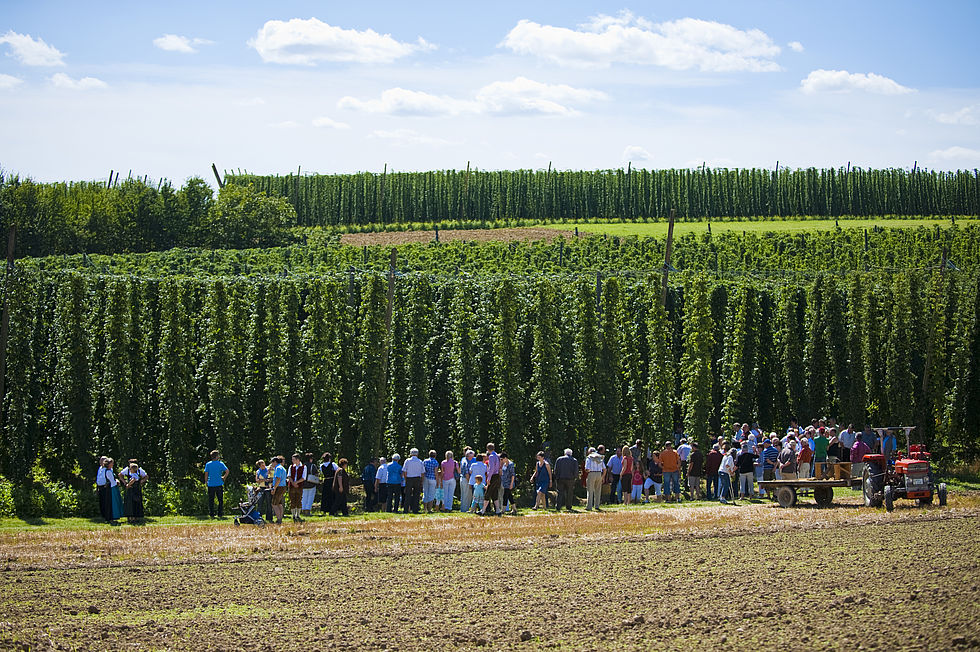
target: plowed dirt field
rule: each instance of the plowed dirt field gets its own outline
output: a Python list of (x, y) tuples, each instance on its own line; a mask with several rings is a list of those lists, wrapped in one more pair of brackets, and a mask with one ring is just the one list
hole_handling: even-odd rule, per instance
[[(260, 530), (221, 525), (140, 528), (127, 555), (124, 540), (100, 548), (100, 532), (40, 535), (32, 543), (47, 552), (39, 556), (16, 546), (12, 535), (0, 541), (6, 564), (0, 610), (0, 648), (123, 650), (501, 649), (669, 650), (674, 649), (793, 650), (937, 650), (980, 648), (980, 511), (976, 507), (904, 509), (891, 514), (862, 508), (787, 510), (754, 504), (736, 512), (717, 507), (492, 519), (452, 517), (387, 519), (369, 527), (363, 522), (330, 520)], [(210, 552), (193, 546), (195, 530), (206, 542), (223, 532), (236, 542), (234, 550)], [(171, 537), (171, 547), (188, 553), (167, 555), (141, 543), (142, 537)], [(465, 537), (439, 537), (440, 528), (463, 528)], [(534, 527), (511, 539), (505, 532), (524, 522)], [(324, 545), (333, 538), (348, 542), (342, 549)], [(116, 529), (103, 534), (110, 540), (126, 532)], [(418, 544), (426, 536), (439, 542)]]
[[(526, 227), (462, 230), (439, 230), (439, 242), (458, 241), (496, 241), (500, 242), (550, 240), (563, 235), (567, 238), (574, 237), (574, 232), (550, 228)], [(427, 243), (435, 240), (435, 230), (423, 231), (376, 232), (370, 233), (350, 233), (341, 235), (341, 243), (357, 246), (384, 245), (398, 245), (412, 243)]]

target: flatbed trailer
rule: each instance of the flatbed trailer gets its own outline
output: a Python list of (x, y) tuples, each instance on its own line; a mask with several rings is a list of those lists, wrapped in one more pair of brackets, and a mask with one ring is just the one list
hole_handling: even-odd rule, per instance
[(862, 483), (861, 478), (847, 478), (836, 479), (818, 479), (814, 478), (798, 479), (788, 479), (761, 481), (758, 483), (761, 488), (774, 493), (778, 504), (782, 507), (790, 507), (797, 504), (797, 492), (801, 490), (812, 490), (817, 505), (823, 507), (830, 506), (833, 501), (833, 488), (860, 488)]

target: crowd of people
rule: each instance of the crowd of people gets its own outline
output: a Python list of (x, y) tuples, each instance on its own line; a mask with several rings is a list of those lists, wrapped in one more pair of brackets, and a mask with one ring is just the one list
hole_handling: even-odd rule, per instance
[[(814, 476), (817, 463), (851, 462), (853, 477), (863, 474), (863, 458), (874, 450), (894, 458), (898, 441), (892, 432), (877, 438), (874, 431), (856, 432), (852, 425), (840, 430), (834, 420), (815, 419), (804, 429), (793, 419), (783, 435), (762, 432), (756, 424), (733, 424), (731, 438), (719, 435), (705, 454), (698, 442), (690, 442), (681, 434), (647, 448), (641, 440), (614, 448), (609, 456), (604, 445), (586, 448), (581, 463), (568, 448), (553, 463), (547, 450), (537, 452), (529, 479), (535, 497), (533, 509), (573, 510), (577, 486), (585, 487), (587, 511), (600, 510), (602, 504), (633, 504), (690, 500), (717, 500), (723, 503), (765, 496), (762, 481)], [(440, 461), (434, 449), (424, 457), (413, 447), (405, 460), (396, 452), (390, 459), (374, 458), (361, 471), (365, 511), (424, 513), (459, 511), (487, 515), (517, 514), (515, 462), (489, 442), (482, 453), (466, 446), (459, 461), (451, 450)], [(350, 515), (351, 481), (347, 459), (334, 460), (329, 452), (317, 459), (313, 453), (296, 453), (287, 465), (283, 455), (257, 461), (254, 477), (258, 497), (257, 512), (271, 522), (282, 523), (287, 495), (293, 522), (312, 515), (318, 493), (320, 513), (335, 516)], [(133, 520), (143, 519), (142, 488), (149, 477), (134, 458), (117, 475), (112, 458), (102, 457), (96, 478), (100, 509), (106, 521), (115, 522), (124, 515)], [(215, 449), (204, 468), (210, 518), (224, 517), (224, 486), (230, 472)]]

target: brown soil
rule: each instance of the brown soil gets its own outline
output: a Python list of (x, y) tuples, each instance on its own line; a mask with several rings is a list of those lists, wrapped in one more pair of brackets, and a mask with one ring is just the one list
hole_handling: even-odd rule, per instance
[[(551, 240), (562, 235), (567, 238), (574, 237), (574, 232), (546, 228), (526, 227), (511, 228), (462, 230), (439, 230), (439, 242), (460, 241), (497, 241), (501, 242)], [(420, 231), (381, 232), (369, 233), (350, 233), (341, 235), (341, 243), (356, 246), (385, 245), (397, 245), (413, 243), (427, 243), (435, 241), (435, 230)]]
[[(980, 574), (980, 516), (939, 511), (911, 515), (911, 519), (813, 529), (807, 528), (720, 530), (713, 536), (676, 536), (664, 539), (556, 542), (551, 548), (530, 544), (456, 552), (408, 546), (385, 556), (320, 557), (314, 547), (303, 557), (285, 557), (261, 551), (245, 562), (185, 561), (174, 564), (137, 564), (120, 568), (42, 568), (4, 571), (5, 590), (0, 600), (0, 648), (63, 649), (436, 649), (446, 647), (466, 649), (715, 649), (947, 649), (980, 647)], [(511, 519), (472, 519), (487, 526)], [(283, 527), (277, 535), (285, 537), (303, 530)], [(431, 528), (432, 520), (415, 520), (419, 528)], [(813, 519), (832, 510), (812, 510)]]

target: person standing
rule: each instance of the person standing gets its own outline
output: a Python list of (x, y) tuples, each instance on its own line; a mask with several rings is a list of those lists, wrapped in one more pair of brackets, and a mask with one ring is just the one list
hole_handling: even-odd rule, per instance
[(623, 462), (622, 449), (617, 447), (607, 463), (607, 470), (609, 474), (611, 483), (611, 488), (609, 501), (611, 504), (622, 503), (622, 498), (621, 478)]
[(333, 462), (331, 453), (325, 452), (321, 457), (321, 462), (319, 468), (319, 475), (322, 490), (321, 497), (321, 513), (325, 515), (333, 509), (334, 500), (333, 495), (333, 479), (339, 466)]
[(139, 522), (144, 519), (144, 511), (142, 489), (148, 477), (146, 472), (138, 465), (137, 460), (131, 459), (127, 469), (119, 474), (125, 491), (125, 514), (130, 521)]
[(849, 453), (856, 439), (856, 433), (853, 424), (849, 424), (847, 428), (842, 431), (839, 436), (842, 447), (840, 462), (849, 462)]
[(501, 502), (502, 510), (509, 511), (511, 515), (517, 515), (517, 507), (515, 502), (513, 493), (516, 483), (516, 473), (514, 461), (510, 460), (506, 452), (501, 452), (500, 456), (501, 460), (501, 482), (503, 494)]
[(820, 472), (822, 478), (826, 473), (827, 452), (829, 445), (829, 439), (826, 433), (826, 429), (822, 427), (818, 429), (816, 437), (814, 439), (814, 465), (819, 464), (823, 465)]
[(548, 492), (553, 483), (552, 474), (550, 465), (546, 459), (544, 451), (539, 451), (536, 456), (535, 469), (531, 477), (531, 481), (535, 489), (536, 493), (534, 509), (547, 509), (547, 498)]
[(751, 499), (754, 493), (755, 461), (759, 458), (751, 449), (748, 441), (742, 441), (741, 451), (736, 458), (736, 464), (739, 475), (739, 493), (741, 498)]
[(627, 506), (631, 504), (632, 494), (632, 480), (635, 463), (634, 459), (629, 452), (629, 448), (625, 444), (622, 448), (623, 453), (622, 466), (620, 476), (620, 488), (623, 496), (622, 503)]
[(680, 444), (676, 450), (681, 463), (680, 466), (681, 473), (680, 482), (683, 493), (687, 496), (688, 492), (689, 484), (687, 480), (688, 476), (689, 458), (692, 451), (692, 447), (688, 442), (686, 438), (680, 440)]
[(585, 461), (587, 502), (586, 503), (586, 511), (590, 511), (594, 509), (601, 512), (600, 507), (603, 477), (606, 466), (602, 455), (597, 452), (595, 448), (590, 447)]
[(374, 482), (377, 508), (381, 511), (387, 511), (387, 495), (388, 465), (385, 457), (380, 457)]
[(306, 467), (302, 462), (300, 453), (294, 453), (292, 456), (292, 462), (288, 474), (288, 489), (292, 520), (295, 522), (303, 522), (301, 516), (303, 492), (303, 485), (306, 479)]
[(365, 494), (364, 501), (364, 506), (365, 512), (373, 511), (375, 506), (375, 486), (378, 463), (378, 458), (372, 458), (370, 462), (365, 466), (362, 472), (361, 479)]
[(573, 511), (574, 490), (575, 482), (579, 475), (579, 470), (578, 461), (574, 457), (571, 449), (567, 448), (564, 451), (564, 455), (556, 460), (554, 471), (555, 476), (558, 486), (558, 500), (556, 506), (556, 511), (560, 511), (563, 504), (568, 511)]
[(734, 458), (734, 447), (730, 453), (726, 451), (723, 455), (719, 471), (718, 491), (719, 499), (722, 504), (727, 504), (726, 495), (731, 499), (732, 504), (735, 504), (735, 497), (732, 486), (732, 477), (734, 476), (736, 469)]
[(337, 464), (338, 468), (334, 475), (333, 481), (332, 493), (334, 501), (331, 511), (331, 516), (349, 516), (348, 500), (350, 492), (350, 482), (349, 475), (347, 471), (348, 462), (346, 458), (341, 458)]
[(670, 502), (680, 502), (681, 498), (680, 483), (680, 469), (681, 463), (680, 458), (677, 452), (673, 450), (671, 443), (669, 441), (664, 443), (664, 448), (660, 455), (660, 465), (662, 469), (664, 478), (664, 493), (665, 501)]
[(722, 462), (722, 457), (719, 444), (715, 442), (712, 446), (706, 457), (705, 467), (706, 479), (706, 500), (716, 500), (719, 496), (719, 477), (718, 473)]
[(487, 500), (492, 503), (498, 516), (501, 516), (502, 487), (500, 473), (500, 459), (495, 450), (495, 445), (492, 443), (488, 443), (486, 449), (486, 461), (488, 477), (486, 483), (487, 487), (486, 492)]
[(779, 470), (781, 479), (797, 479), (797, 456), (794, 447), (795, 437), (789, 440), (778, 454), (777, 463)]
[[(218, 518), (223, 518), (223, 489), (225, 481), (229, 473), (229, 469), (220, 459), (220, 454), (218, 450), (212, 450), (210, 454), (211, 460), (205, 465), (204, 470), (208, 491), (209, 514), (210, 518), (215, 518), (216, 512)], [(215, 510), (215, 500), (217, 500), (217, 513)]]
[(272, 477), (271, 494), (271, 500), (272, 510), (277, 524), (281, 524), (284, 512), (284, 499), (287, 489), (287, 472), (284, 466), (284, 459), (280, 456), (275, 456), (272, 460), (272, 464), (271, 473)]
[(460, 465), (461, 482), (460, 485), (460, 512), (468, 512), (472, 502), (472, 475), (470, 469), (475, 460), (474, 451), (468, 448), (464, 452), (464, 458)]
[(471, 511), (477, 511), (481, 513), (484, 506), (483, 502), (489, 499), (486, 494), (486, 486), (485, 482), (482, 484), (483, 490), (483, 498), (478, 500), (473, 492), (476, 485), (476, 479), (478, 476), (485, 481), (487, 475), (487, 466), (484, 461), (484, 454), (477, 454), (469, 466), (469, 477), (468, 481), (471, 493)]
[(257, 507), (258, 511), (264, 516), (267, 522), (272, 522), (274, 518), (271, 505), (271, 493), (270, 489), (271, 483), (270, 474), (270, 470), (267, 466), (265, 460), (259, 459), (256, 463), (255, 479), (256, 485), (256, 489), (259, 493), (259, 501)]
[(703, 496), (701, 486), (701, 482), (704, 472), (704, 455), (701, 453), (698, 442), (694, 442), (691, 446), (691, 451), (689, 455), (687, 467), (687, 474), (689, 487), (691, 494), (691, 498), (695, 500), (701, 500)]
[(851, 473), (854, 478), (862, 477), (865, 469), (864, 456), (871, 454), (871, 449), (863, 440), (864, 436), (863, 433), (858, 433), (855, 438), (855, 442), (850, 451), (851, 469)]
[(402, 468), (400, 455), (396, 453), (392, 455), (392, 460), (386, 467), (387, 478), (386, 485), (387, 500), (386, 501), (386, 511), (390, 513), (396, 513), (403, 501), (402, 484)]
[(798, 477), (803, 479), (811, 477), (811, 463), (813, 459), (813, 452), (808, 444), (806, 438), (800, 440), (800, 449), (797, 456), (797, 463)]
[(461, 472), (459, 464), (455, 461), (452, 450), (445, 452), (445, 458), (440, 467), (440, 480), (443, 491), (443, 496), (442, 511), (452, 512), (454, 501), (454, 496), (458, 480)]
[(103, 456), (100, 459), (96, 475), (97, 496), (99, 501), (100, 513), (104, 520), (108, 523), (113, 523), (111, 489), (115, 480), (111, 473), (107, 473), (106, 461), (110, 458)]
[(410, 509), (412, 514), (418, 514), (420, 510), (419, 506), (422, 488), (422, 481), (425, 470), (422, 460), (418, 458), (419, 452), (417, 448), (410, 449), (410, 457), (405, 462), (402, 469), (402, 477), (404, 481), (405, 495), (405, 512), (408, 513)]
[[(312, 509), (320, 479), (317, 466), (315, 462), (315, 458), (312, 452), (307, 452), (305, 455), (306, 478), (303, 483), (302, 506), (302, 510), (301, 515), (312, 516)], [(328, 502), (325, 509), (321, 503), (321, 512), (331, 509), (331, 503)]]
[(646, 494), (647, 502), (649, 502), (652, 490), (654, 502), (660, 502), (662, 498), (663, 480), (663, 472), (660, 463), (660, 450), (653, 450), (646, 462), (646, 479), (644, 483)]
[[(772, 442), (777, 439), (773, 436), (772, 440), (768, 439), (763, 441), (764, 448), (762, 449), (761, 458), (763, 473), (763, 481), (771, 481), (776, 479), (776, 474), (779, 452)], [(760, 495), (766, 495), (766, 491), (760, 486)]]
[(440, 464), (436, 457), (436, 450), (430, 450), (428, 456), (423, 462), (423, 504), (427, 513), (431, 513), (434, 509), (438, 509), (436, 502), (436, 491), (439, 484), (437, 476)]

